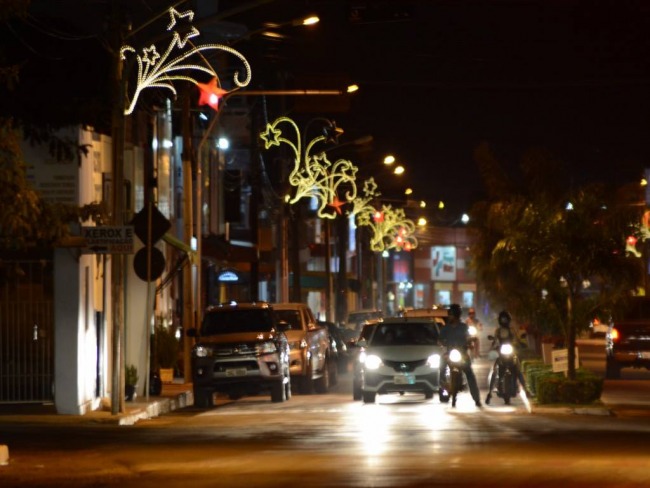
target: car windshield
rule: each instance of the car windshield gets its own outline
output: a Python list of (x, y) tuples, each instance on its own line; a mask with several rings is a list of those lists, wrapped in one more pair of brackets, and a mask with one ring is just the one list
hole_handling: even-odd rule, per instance
[(427, 323), (385, 324), (379, 325), (372, 336), (370, 342), (369, 346), (404, 345), (434, 345), (438, 344), (438, 330), (435, 323)]
[(302, 328), (301, 319), (299, 310), (281, 310), (275, 309), (274, 312), (277, 321), (283, 321), (289, 324), (289, 330), (301, 330)]
[(201, 335), (205, 336), (234, 333), (259, 332), (268, 332), (272, 330), (273, 326), (273, 319), (269, 309), (225, 309), (209, 311), (205, 314), (201, 330)]

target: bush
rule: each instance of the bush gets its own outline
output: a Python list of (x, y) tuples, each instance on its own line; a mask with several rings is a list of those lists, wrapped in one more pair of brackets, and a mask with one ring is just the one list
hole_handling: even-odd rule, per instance
[(576, 376), (575, 380), (566, 379), (562, 373), (552, 373), (538, 377), (537, 392), (536, 392), (538, 404), (551, 404), (555, 403), (570, 404), (579, 404), (586, 405), (591, 404), (600, 399), (603, 386), (603, 379), (586, 370), (578, 370)]
[(137, 368), (135, 365), (125, 365), (125, 384), (133, 386), (137, 385), (139, 378)]

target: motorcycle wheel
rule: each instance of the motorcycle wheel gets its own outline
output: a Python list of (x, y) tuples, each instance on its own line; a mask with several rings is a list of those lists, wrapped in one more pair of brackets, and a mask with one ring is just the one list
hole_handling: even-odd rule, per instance
[(450, 397), (449, 393), (445, 390), (441, 389), (439, 392), (439, 397), (440, 403), (448, 403), (450, 399)]

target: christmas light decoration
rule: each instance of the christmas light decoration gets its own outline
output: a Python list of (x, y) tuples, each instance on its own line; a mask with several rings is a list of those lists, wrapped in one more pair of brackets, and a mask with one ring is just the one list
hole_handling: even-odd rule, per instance
[[(313, 139), (307, 144), (303, 154), (301, 140), (301, 133), (296, 123), (288, 117), (280, 117), (271, 123), (267, 124), (265, 131), (261, 133), (260, 138), (265, 142), (265, 149), (286, 144), (294, 154), (294, 166), (288, 178), (289, 183), (295, 190), (294, 195), (288, 198), (288, 203), (293, 204), (305, 197), (316, 197), (318, 204), (317, 215), (321, 218), (327, 218), (332, 219), (342, 214), (342, 206), (353, 202), (357, 195), (356, 182), (356, 174), (358, 169), (350, 160), (340, 159), (332, 163), (324, 151), (316, 152), (314, 148), (330, 139), (334, 133), (339, 133), (334, 124), (320, 136)], [(288, 136), (284, 135), (282, 126), (288, 126)], [(344, 190), (344, 200), (339, 199), (338, 192)]]
[[(168, 32), (173, 30), (172, 39), (162, 55), (158, 51), (154, 45), (142, 49), (141, 54), (136, 54), (135, 58), (138, 67), (137, 84), (123, 115), (129, 115), (133, 112), (142, 91), (148, 88), (166, 88), (176, 95), (176, 90), (172, 82), (177, 81), (187, 81), (196, 85), (202, 90), (201, 103), (209, 105), (216, 110), (218, 106), (219, 99), (230, 93), (220, 88), (218, 75), (205, 59), (202, 52), (213, 50), (221, 50), (236, 56), (242, 61), (246, 74), (243, 80), (240, 79), (240, 72), (235, 72), (233, 79), (236, 88), (230, 91), (234, 91), (249, 85), (251, 78), (251, 71), (249, 63), (243, 55), (231, 47), (219, 44), (193, 45), (190, 40), (201, 33), (191, 24), (195, 14), (191, 11), (179, 12), (172, 7), (169, 11), (171, 20), (167, 27)], [(186, 73), (207, 73), (212, 79), (208, 84), (202, 84), (193, 77)], [(127, 60), (127, 53), (136, 53), (136, 49), (126, 44), (120, 51), (121, 60)], [(177, 25), (180, 20), (189, 22), (189, 27), (183, 30), (183, 35), (177, 29)], [(201, 58), (205, 64), (196, 64), (189, 59), (195, 57)]]
[[(333, 123), (319, 136), (310, 141), (302, 153), (301, 133), (296, 123), (288, 117), (281, 117), (268, 124), (260, 136), (267, 150), (274, 146), (288, 145), (294, 155), (294, 166), (288, 177), (289, 184), (294, 188), (294, 196), (287, 196), (285, 201), (292, 204), (306, 197), (315, 197), (318, 203), (317, 216), (331, 219), (343, 214), (342, 207), (348, 205), (347, 216), (356, 216), (358, 225), (369, 226), (373, 231), (370, 244), (371, 249), (378, 252), (391, 249), (402, 250), (410, 250), (417, 247), (417, 240), (414, 235), (415, 223), (406, 217), (403, 209), (394, 209), (389, 205), (378, 210), (371, 204), (381, 195), (373, 178), (365, 180), (361, 196), (357, 192), (356, 179), (357, 168), (350, 160), (340, 159), (332, 163), (324, 151), (315, 152), (314, 148), (341, 131)], [(340, 192), (345, 197), (340, 198)]]

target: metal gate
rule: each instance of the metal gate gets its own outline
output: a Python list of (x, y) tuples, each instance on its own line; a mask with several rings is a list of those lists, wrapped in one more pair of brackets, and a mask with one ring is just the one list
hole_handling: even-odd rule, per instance
[(53, 352), (54, 342), (53, 273), (53, 263), (51, 259), (40, 259), (36, 260), (0, 260), (0, 403), (53, 402), (54, 358)]

